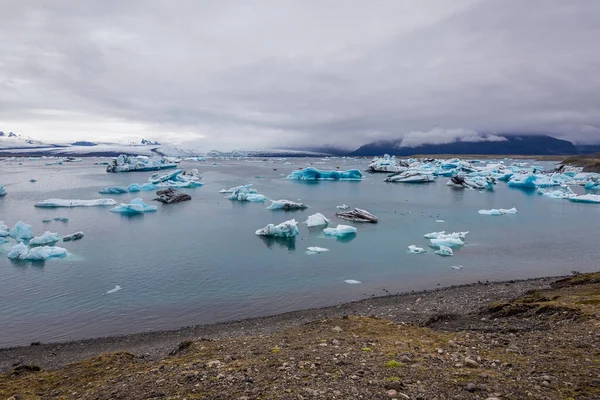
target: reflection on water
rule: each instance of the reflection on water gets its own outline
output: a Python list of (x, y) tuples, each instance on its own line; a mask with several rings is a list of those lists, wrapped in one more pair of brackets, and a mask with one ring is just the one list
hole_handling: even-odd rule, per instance
[(275, 244), (276, 245), (281, 248), (292, 252), (296, 250), (296, 239), (294, 238), (270, 237), (268, 236), (260, 236), (261, 239), (266, 246), (271, 250)]

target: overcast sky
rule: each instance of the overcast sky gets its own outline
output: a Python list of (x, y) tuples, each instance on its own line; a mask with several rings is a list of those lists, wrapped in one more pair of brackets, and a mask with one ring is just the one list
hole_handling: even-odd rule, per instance
[(142, 138), (167, 141), (201, 149), (264, 148), (268, 147), (331, 144), (351, 148), (376, 139), (405, 137), (408, 145), (476, 137), (478, 132), (545, 132), (580, 142), (600, 142), (600, 0), (528, 0), (352, 1), (346, 0), (203, 1), (101, 0), (59, 1), (0, 0), (0, 129), (48, 141), (86, 139), (110, 141)]

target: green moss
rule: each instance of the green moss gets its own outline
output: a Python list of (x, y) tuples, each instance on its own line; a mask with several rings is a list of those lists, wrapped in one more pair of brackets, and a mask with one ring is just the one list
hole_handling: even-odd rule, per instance
[(395, 360), (391, 360), (387, 362), (386, 365), (389, 368), (396, 368), (404, 366), (405, 365)]

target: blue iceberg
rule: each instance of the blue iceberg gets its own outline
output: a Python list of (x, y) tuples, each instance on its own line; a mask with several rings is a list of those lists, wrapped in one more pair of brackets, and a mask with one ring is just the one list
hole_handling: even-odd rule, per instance
[(51, 258), (67, 257), (67, 251), (63, 248), (51, 246), (46, 246), (31, 248), (20, 242), (19, 244), (15, 245), (8, 254), (8, 258), (16, 260), (41, 261)]
[(9, 232), (10, 236), (18, 241), (26, 241), (33, 238), (33, 234), (31, 225), (26, 224), (22, 221), (18, 221), (15, 225)]
[(358, 230), (354, 227), (346, 225), (339, 224), (336, 228), (325, 228), (323, 231), (324, 234), (328, 236), (343, 237), (356, 234)]
[(29, 245), (32, 246), (43, 246), (53, 244), (57, 242), (61, 239), (61, 237), (58, 233), (54, 233), (47, 231), (45, 233), (40, 236), (36, 237), (34, 237), (29, 241)]
[(132, 183), (134, 184), (129, 185), (127, 189), (131, 193), (143, 191), (153, 191), (157, 189), (157, 186), (152, 183), (146, 183), (142, 185), (136, 183)]
[(361, 172), (357, 169), (353, 169), (345, 171), (328, 171), (320, 170), (312, 167), (308, 167), (303, 169), (294, 171), (285, 179), (296, 180), (361, 180), (363, 176)]
[(204, 184), (198, 181), (202, 178), (201, 177), (197, 169), (193, 169), (188, 171), (184, 171), (179, 169), (165, 174), (155, 173), (147, 180), (158, 187), (187, 188), (194, 188), (202, 186)]
[(269, 199), (267, 197), (259, 193), (254, 189), (253, 189), (251, 184), (236, 187), (229, 189), (222, 189), (219, 193), (230, 193), (230, 195), (224, 198), (234, 201), (247, 202), (263, 202)]
[(291, 238), (297, 236), (299, 232), (297, 226), (297, 221), (294, 219), (283, 222), (277, 225), (269, 224), (263, 228), (256, 231), (255, 234), (259, 236), (279, 237), (286, 238)]
[(152, 206), (145, 203), (143, 201), (141, 198), (135, 198), (128, 204), (122, 203), (118, 206), (109, 210), (112, 212), (131, 215), (138, 214), (143, 214), (143, 213), (156, 211), (158, 209), (156, 206)]
[(0, 237), (4, 237), (9, 236), (9, 227), (2, 221), (0, 221)]

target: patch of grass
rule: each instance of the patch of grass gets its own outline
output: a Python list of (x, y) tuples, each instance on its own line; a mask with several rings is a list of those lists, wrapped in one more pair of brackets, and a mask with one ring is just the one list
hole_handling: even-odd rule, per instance
[(277, 353), (281, 352), (281, 348), (277, 347), (273, 347), (271, 350), (272, 353)]
[(391, 360), (387, 362), (386, 365), (389, 368), (397, 368), (402, 367), (405, 365), (395, 360)]
[(362, 351), (367, 352), (371, 352), (372, 350), (372, 348), (368, 347), (364, 347), (363, 346)]

